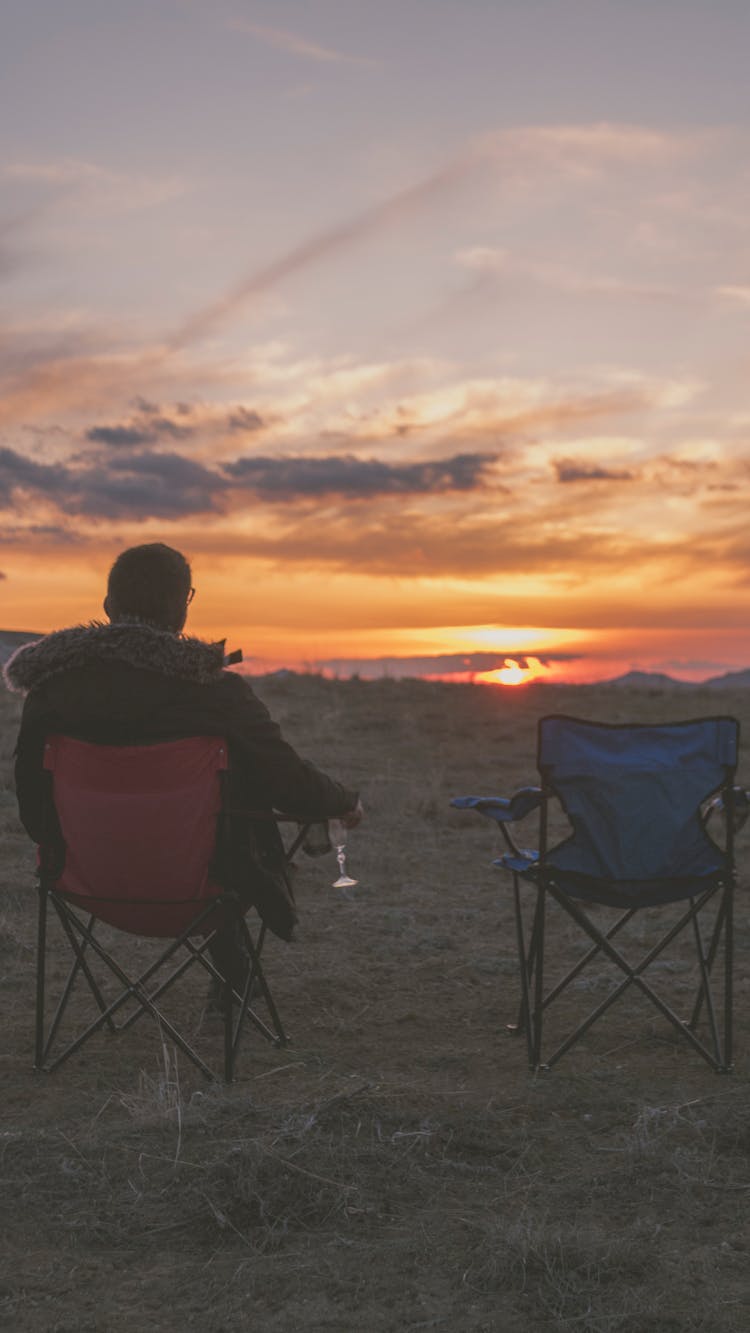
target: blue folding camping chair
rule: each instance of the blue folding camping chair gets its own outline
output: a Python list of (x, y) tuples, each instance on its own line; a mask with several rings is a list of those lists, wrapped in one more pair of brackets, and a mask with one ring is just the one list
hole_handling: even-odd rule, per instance
[[(512, 874), (521, 988), (520, 1019), (508, 1029), (525, 1033), (531, 1069), (550, 1068), (631, 987), (636, 987), (715, 1070), (726, 1073), (732, 1069), (732, 977), (735, 868), (734, 835), (748, 815), (748, 794), (735, 785), (740, 724), (732, 717), (719, 716), (679, 723), (611, 725), (552, 714), (539, 721), (537, 763), (542, 786), (522, 788), (509, 799), (470, 796), (453, 799), (453, 807), (475, 810), (498, 823), (509, 850), (493, 864)], [(586, 966), (605, 957), (619, 969), (614, 987), (543, 1062), (541, 1055), (544, 1012), (577, 980)], [(685, 929), (693, 933), (698, 984), (689, 1018), (679, 1017), (643, 974)], [(589, 938), (589, 947), (567, 974), (545, 993), (545, 910), (551, 897)], [(633, 966), (613, 940), (638, 911), (679, 903), (679, 917)], [(517, 845), (508, 827), (537, 810), (539, 823), (538, 849), (530, 850)], [(549, 820), (552, 801), (558, 801), (570, 827), (566, 837), (550, 845)], [(600, 927), (583, 907), (587, 902), (621, 909), (612, 925)], [(530, 931), (522, 891), (526, 885), (533, 893)], [(709, 1031), (706, 1041), (696, 1032), (702, 1015)], [(719, 841), (711, 836), (718, 823)]]

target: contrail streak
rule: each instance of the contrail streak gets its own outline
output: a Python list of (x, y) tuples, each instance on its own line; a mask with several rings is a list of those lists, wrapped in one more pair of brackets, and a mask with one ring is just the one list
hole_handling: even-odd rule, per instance
[(201, 339), (217, 325), (228, 319), (246, 302), (267, 292), (287, 277), (305, 269), (397, 220), (460, 179), (477, 161), (476, 155), (472, 153), (456, 159), (416, 184), (405, 189), (347, 221), (323, 231), (298, 245), (271, 263), (254, 271), (224, 295), (191, 316), (166, 340), (170, 350), (176, 350)]

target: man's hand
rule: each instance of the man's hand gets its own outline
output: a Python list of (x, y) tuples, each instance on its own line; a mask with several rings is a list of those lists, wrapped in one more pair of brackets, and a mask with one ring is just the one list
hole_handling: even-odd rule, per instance
[(362, 820), (364, 816), (364, 809), (361, 800), (358, 799), (356, 806), (351, 810), (341, 815), (335, 817), (345, 828), (350, 829), (356, 827)]

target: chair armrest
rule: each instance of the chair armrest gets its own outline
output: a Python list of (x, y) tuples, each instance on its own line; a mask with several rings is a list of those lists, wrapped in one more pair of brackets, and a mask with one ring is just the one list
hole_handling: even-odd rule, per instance
[(521, 820), (542, 804), (542, 790), (537, 787), (525, 787), (518, 790), (509, 798), (469, 796), (453, 798), (450, 803), (452, 807), (460, 809), (472, 809), (500, 824), (513, 823)]
[(268, 809), (260, 810), (244, 807), (233, 806), (225, 808), (224, 813), (234, 816), (241, 816), (251, 820), (267, 821), (271, 820), (277, 823), (291, 822), (300, 823), (324, 822), (320, 816), (309, 816), (292, 814)]
[(454, 798), (450, 803), (453, 808), (474, 810), (497, 823), (511, 854), (511, 861), (506, 865), (503, 861), (503, 868), (514, 869), (514, 862), (530, 864), (537, 859), (537, 854), (518, 847), (506, 825), (520, 821), (542, 804), (543, 796), (541, 788), (535, 787), (525, 787), (518, 790), (509, 798), (467, 796)]
[[(738, 832), (744, 825), (750, 815), (750, 792), (738, 786), (733, 786), (733, 831)], [(725, 809), (725, 802), (722, 795), (718, 795), (709, 802), (703, 813), (703, 822), (706, 826), (714, 813), (723, 813)]]
[(224, 812), (233, 817), (241, 816), (249, 820), (264, 821), (272, 821), (278, 826), (284, 824), (293, 824), (297, 826), (297, 832), (285, 850), (288, 862), (300, 848), (307, 857), (315, 858), (328, 854), (332, 849), (328, 828), (329, 820), (318, 815), (292, 814), (275, 810), (255, 810), (243, 808), (229, 808)]

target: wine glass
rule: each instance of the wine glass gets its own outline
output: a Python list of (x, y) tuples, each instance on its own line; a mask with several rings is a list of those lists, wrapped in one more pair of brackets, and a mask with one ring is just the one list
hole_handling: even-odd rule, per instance
[(332, 887), (337, 888), (349, 888), (357, 885), (358, 881), (347, 874), (346, 869), (345, 847), (347, 831), (343, 823), (337, 819), (329, 820), (329, 836), (336, 849), (336, 855), (339, 871), (339, 877), (333, 882)]

